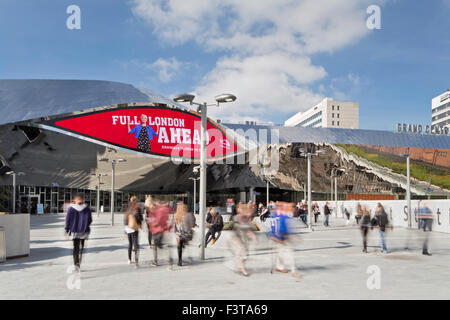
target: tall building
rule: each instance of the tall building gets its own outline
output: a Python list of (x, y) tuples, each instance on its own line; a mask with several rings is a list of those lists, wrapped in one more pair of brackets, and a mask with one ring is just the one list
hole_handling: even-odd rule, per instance
[(450, 89), (447, 89), (446, 92), (432, 99), (432, 127), (438, 127), (443, 130), (445, 127), (450, 128)]
[(334, 128), (359, 129), (359, 104), (356, 102), (352, 102), (336, 101), (330, 98), (324, 98), (321, 102), (309, 109), (303, 112), (300, 112), (285, 121), (285, 126), (298, 126), (311, 127)]

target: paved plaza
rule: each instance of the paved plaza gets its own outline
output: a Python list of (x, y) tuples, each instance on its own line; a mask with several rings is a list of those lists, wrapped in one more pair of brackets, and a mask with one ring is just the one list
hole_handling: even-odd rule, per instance
[[(195, 261), (182, 267), (175, 266), (172, 271), (168, 269), (167, 256), (162, 258), (160, 267), (151, 266), (152, 250), (148, 249), (145, 231), (140, 234), (141, 249), (139, 269), (127, 264), (127, 240), (123, 237), (122, 215), (116, 214), (114, 228), (109, 225), (110, 215), (104, 214), (95, 218), (82, 265), (82, 271), (79, 279), (71, 272), (72, 260), (71, 252), (72, 242), (64, 240), (63, 228), (64, 215), (31, 216), (31, 250), (30, 257), (8, 260), (0, 265), (0, 299), (251, 299), (437, 299), (448, 299), (450, 283), (449, 271), (450, 253), (450, 234), (432, 232), (430, 241), (431, 257), (421, 255), (421, 240), (423, 232), (398, 228), (388, 234), (389, 254), (385, 255), (379, 252), (377, 231), (370, 232), (368, 254), (362, 253), (362, 242), (359, 230), (355, 225), (346, 225), (343, 220), (331, 218), (331, 227), (317, 226), (312, 233), (303, 227), (296, 228), (293, 240), (295, 247), (295, 259), (301, 278), (297, 280), (288, 274), (270, 273), (272, 257), (271, 250), (265, 243), (265, 236), (261, 234), (258, 238), (260, 242), (256, 249), (252, 251), (248, 262), (250, 277), (244, 277), (233, 272), (230, 267), (230, 254), (225, 245), (227, 232), (223, 232), (222, 237), (215, 245), (206, 249), (207, 260), (203, 262)], [(379, 289), (369, 280), (379, 272)], [(194, 240), (191, 250), (198, 256), (198, 241)], [(404, 250), (408, 238), (409, 250)]]

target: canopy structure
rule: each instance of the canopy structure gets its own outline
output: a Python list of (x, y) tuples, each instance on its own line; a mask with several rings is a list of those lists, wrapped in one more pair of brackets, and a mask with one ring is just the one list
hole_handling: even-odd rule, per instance
[[(425, 148), (450, 149), (450, 136), (446, 135), (440, 135), (405, 133), (398, 133), (389, 131), (354, 129), (319, 128), (299, 127), (270, 126), (235, 124), (230, 124), (224, 123), (224, 127), (228, 128), (234, 131), (250, 141), (250, 145), (259, 145), (272, 142), (287, 143), (313, 143), (346, 144), (380, 146), (409, 147)], [(266, 136), (261, 138), (261, 134)]]

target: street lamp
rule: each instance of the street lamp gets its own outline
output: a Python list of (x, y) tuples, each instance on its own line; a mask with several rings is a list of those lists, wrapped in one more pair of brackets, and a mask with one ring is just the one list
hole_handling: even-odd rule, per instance
[(407, 167), (407, 201), (408, 221), (408, 225), (410, 229), (412, 227), (411, 214), (411, 201), (410, 182), (410, 154), (408, 153), (403, 153), (399, 155), (402, 157), (406, 157)]
[(308, 179), (307, 177), (308, 183), (307, 181), (308, 187), (308, 198), (307, 202), (308, 208), (308, 212), (307, 223), (310, 230), (311, 231), (313, 231), (312, 227), (311, 210), (312, 212), (311, 203), (312, 198), (311, 189), (311, 159), (312, 155), (318, 156), (321, 154), (325, 154), (327, 150), (318, 150), (314, 153), (308, 152), (301, 148), (301, 152), (300, 156), (306, 157), (308, 161), (307, 169), (307, 173)]
[[(196, 212), (196, 182), (201, 178), (199, 177), (189, 177), (189, 180), (193, 180), (194, 182), (193, 202), (194, 207), (193, 208), (193, 212), (195, 216)], [(195, 166), (193, 169), (193, 172), (194, 174), (198, 174), (199, 166)]]
[(97, 211), (97, 216), (99, 216), (100, 212), (100, 188), (101, 184), (105, 184), (101, 182), (101, 177), (106, 176), (108, 175), (106, 174), (94, 174), (93, 172), (92, 176), (96, 176), (98, 178), (97, 193), (97, 199), (96, 203)]
[[(336, 172), (336, 171), (340, 171), (344, 173), (347, 171), (343, 168), (332, 168), (331, 173), (331, 185), (333, 189), (333, 178), (334, 176), (334, 185), (335, 193), (334, 191), (335, 201), (335, 216), (337, 219), (338, 203), (338, 196), (337, 179), (338, 175)], [(331, 190), (331, 194), (333, 194), (333, 190), (332, 188)], [(333, 200), (332, 198), (331, 200)]]
[(22, 176), (26, 174), (23, 172), (10, 171), (5, 173), (8, 175), (11, 175), (13, 179), (13, 194), (12, 199), (13, 197), (12, 204), (12, 212), (13, 214), (16, 213), (16, 176)]
[(206, 168), (207, 164), (206, 153), (206, 143), (207, 121), (207, 106), (219, 106), (220, 103), (234, 102), (236, 100), (236, 96), (229, 94), (222, 94), (215, 97), (216, 103), (214, 104), (200, 103), (194, 102), (195, 96), (191, 94), (181, 94), (174, 97), (173, 101), (179, 103), (184, 103), (188, 102), (191, 105), (197, 105), (201, 114), (201, 142), (200, 165), (200, 214), (201, 244), (201, 259), (205, 260), (205, 243), (203, 239), (205, 238), (205, 231), (206, 223), (205, 225), (206, 213)]
[[(126, 159), (114, 159), (112, 160), (111, 161), (112, 167), (111, 194), (110, 202), (111, 216), (111, 225), (114, 226), (114, 200), (115, 180), (115, 169), (116, 163), (125, 162), (126, 162)], [(111, 159), (107, 158), (102, 158), (98, 161), (107, 162)]]

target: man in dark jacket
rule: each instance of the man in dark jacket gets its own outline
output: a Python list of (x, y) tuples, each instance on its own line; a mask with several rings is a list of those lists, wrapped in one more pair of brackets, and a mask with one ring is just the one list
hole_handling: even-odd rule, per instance
[(75, 269), (76, 271), (80, 271), (80, 266), (85, 242), (88, 238), (90, 233), (90, 225), (92, 222), (92, 216), (90, 208), (84, 202), (84, 194), (76, 194), (73, 200), (73, 204), (70, 205), (66, 216), (65, 225), (66, 238), (72, 237), (74, 249), (73, 250), (73, 257)]
[[(205, 238), (205, 248), (212, 238), (212, 243), (213, 245), (220, 236), (221, 231), (223, 228), (223, 219), (221, 215), (213, 208), (211, 208), (208, 214), (206, 221), (210, 226)], [(216, 239), (216, 233), (219, 233), (217, 237)]]
[(387, 253), (387, 250), (385, 238), (386, 227), (388, 227), (389, 223), (388, 217), (386, 211), (385, 213), (384, 207), (380, 204), (382, 203), (378, 203), (377, 206), (374, 218), (372, 224), (372, 229), (374, 225), (375, 225), (379, 227), (382, 251), (383, 253)]

